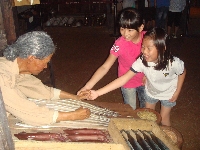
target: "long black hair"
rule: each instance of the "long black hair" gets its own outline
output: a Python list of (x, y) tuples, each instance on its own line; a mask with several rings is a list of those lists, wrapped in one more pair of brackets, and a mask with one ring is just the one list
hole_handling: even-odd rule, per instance
[[(149, 39), (153, 40), (154, 46), (156, 47), (158, 54), (158, 58), (156, 66), (153, 68), (156, 70), (163, 70), (168, 68), (170, 63), (174, 62), (173, 61), (173, 57), (168, 46), (167, 46), (168, 44), (167, 35), (164, 29), (160, 28), (153, 28), (153, 29), (146, 32), (143, 39), (147, 38), (151, 38)], [(142, 61), (145, 66), (148, 67), (148, 65), (145, 59), (144, 60), (143, 58), (143, 54), (141, 54), (140, 57), (141, 58), (143, 59)]]

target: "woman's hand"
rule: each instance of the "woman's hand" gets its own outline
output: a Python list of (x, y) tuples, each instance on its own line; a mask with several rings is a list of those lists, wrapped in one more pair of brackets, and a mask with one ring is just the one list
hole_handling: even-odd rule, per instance
[(88, 88), (84, 86), (84, 87), (81, 88), (77, 93), (78, 96), (82, 91), (87, 91), (91, 89), (88, 89)]
[(79, 107), (81, 108), (76, 109), (75, 111), (67, 112), (58, 112), (59, 114), (58, 113), (58, 117), (56, 121), (57, 122), (63, 121), (76, 120), (82, 120), (87, 118), (90, 117), (91, 111), (87, 108)]
[(72, 120), (82, 120), (88, 118), (89, 118), (89, 117), (91, 113), (89, 109), (87, 108), (79, 107), (81, 108), (79, 108), (74, 111), (73, 118)]
[(90, 90), (87, 90), (79, 92), (78, 96), (77, 94), (79, 100), (88, 99), (90, 95)]

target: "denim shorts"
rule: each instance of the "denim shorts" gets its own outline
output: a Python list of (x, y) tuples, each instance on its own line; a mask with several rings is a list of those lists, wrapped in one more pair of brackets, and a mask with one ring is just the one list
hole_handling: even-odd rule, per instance
[(158, 102), (159, 101), (160, 101), (162, 106), (167, 107), (172, 107), (176, 105), (176, 102), (171, 102), (168, 100), (159, 100), (151, 97), (146, 94), (146, 91), (145, 93), (145, 101), (151, 104), (154, 104)]
[(125, 104), (129, 104), (133, 109), (136, 109), (136, 92), (137, 90), (137, 95), (139, 100), (139, 104), (140, 108), (144, 108), (145, 106), (145, 98), (144, 94), (145, 88), (144, 86), (140, 86), (136, 88), (127, 88), (121, 87), (121, 89), (124, 101)]

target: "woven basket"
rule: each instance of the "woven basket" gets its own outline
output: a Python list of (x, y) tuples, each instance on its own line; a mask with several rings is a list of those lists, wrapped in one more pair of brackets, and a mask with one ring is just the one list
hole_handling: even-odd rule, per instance
[(156, 123), (159, 125), (161, 122), (161, 115), (159, 113), (152, 109), (146, 108), (139, 108), (135, 110), (134, 111), (134, 116), (136, 119), (140, 119), (140, 117), (136, 114), (139, 112), (147, 111), (151, 112), (155, 114), (157, 118)]
[(172, 127), (166, 126), (162, 126), (164, 125), (160, 126), (161, 128), (172, 140), (180, 149), (182, 149), (183, 141), (183, 137), (179, 131)]

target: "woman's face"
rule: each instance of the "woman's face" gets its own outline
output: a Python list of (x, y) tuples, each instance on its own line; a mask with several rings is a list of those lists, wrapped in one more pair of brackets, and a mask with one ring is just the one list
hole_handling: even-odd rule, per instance
[(152, 62), (157, 63), (158, 57), (158, 52), (156, 48), (152, 39), (148, 37), (146, 37), (145, 39), (144, 37), (142, 44), (142, 48), (141, 50), (143, 54), (144, 59), (148, 62)]
[(34, 75), (38, 75), (39, 73), (43, 71), (44, 68), (47, 68), (47, 65), (49, 61), (50, 61), (52, 56), (54, 55), (52, 54), (48, 56), (43, 59), (38, 59), (34, 56), (32, 56), (29, 58), (29, 62), (27, 66), (28, 71), (32, 74)]

